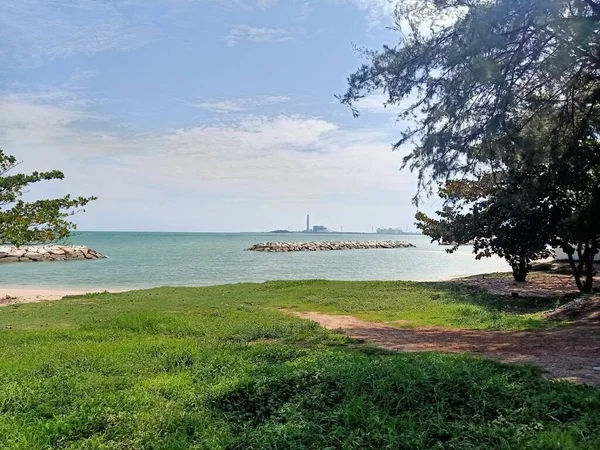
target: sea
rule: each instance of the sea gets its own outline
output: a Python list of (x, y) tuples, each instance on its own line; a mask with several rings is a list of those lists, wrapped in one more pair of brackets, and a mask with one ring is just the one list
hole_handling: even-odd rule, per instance
[[(349, 280), (412, 280), (416, 281), (439, 280), (482, 273), (510, 270), (505, 261), (496, 257), (476, 261), (471, 248), (465, 247), (452, 254), (446, 252), (447, 247), (431, 243), (427, 236), (416, 235), (346, 234), (205, 233), (79, 232), (70, 238), (69, 243), (87, 246), (107, 256), (107, 259), (56, 262), (8, 263), (0, 264), (0, 287), (47, 288), (64, 288), (98, 290), (136, 289), (163, 286), (200, 286), (273, 280), (308, 279)], [(355, 241), (393, 239), (413, 243), (415, 248), (278, 253), (249, 252), (244, 250), (255, 244), (263, 242), (322, 241), (342, 240)]]

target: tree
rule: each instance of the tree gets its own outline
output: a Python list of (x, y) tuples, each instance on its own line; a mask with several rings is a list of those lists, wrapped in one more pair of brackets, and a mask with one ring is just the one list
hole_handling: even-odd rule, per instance
[[(538, 186), (550, 181), (557, 184), (549, 195), (540, 190), (538, 201), (560, 201), (557, 209), (578, 218), (576, 222), (565, 217), (557, 221), (548, 243), (560, 242), (564, 248), (588, 248), (586, 270), (592, 272), (597, 236), (592, 225), (595, 213), (589, 205), (595, 203), (594, 175), (588, 173), (593, 163), (590, 150), (598, 139), (600, 128), (600, 0), (405, 0), (398, 9), (396, 28), (402, 37), (397, 47), (384, 47), (382, 51), (362, 51), (368, 61), (348, 78), (348, 92), (338, 98), (358, 115), (355, 102), (371, 92), (382, 90), (388, 94), (387, 104), (402, 105), (408, 100), (412, 101), (402, 111), (399, 118), (412, 121), (413, 125), (402, 132), (394, 148), (412, 143), (412, 151), (404, 158), (404, 165), (419, 173), (419, 191), (414, 200), (418, 203), (420, 193), (432, 193), (432, 182), (453, 179), (477, 179), (486, 174), (518, 175), (523, 159), (534, 165)], [(520, 198), (519, 189), (514, 189), (514, 202)], [(561, 163), (571, 168), (569, 173), (561, 168)], [(582, 173), (577, 167), (588, 167)]]
[[(448, 182), (439, 188), (439, 195), (444, 201), (443, 209), (437, 212), (439, 219), (433, 219), (419, 211), (416, 216), (418, 228), (435, 241), (454, 245), (448, 252), (452, 253), (461, 245), (472, 245), (477, 259), (497, 255), (503, 258), (510, 264), (515, 281), (524, 282), (532, 267), (531, 262), (552, 256), (548, 243), (553, 231), (552, 224), (556, 222), (556, 210), (544, 202), (538, 203), (536, 196), (522, 190), (523, 186), (533, 179), (523, 180), (505, 179), (498, 183), (492, 183), (491, 177), (487, 177), (476, 181), (456, 180)], [(521, 195), (515, 196), (514, 189), (519, 189)], [(538, 186), (530, 186), (529, 190), (536, 191)], [(527, 177), (526, 173), (522, 173), (521, 177)]]
[[(555, 204), (561, 204), (566, 211), (557, 227), (554, 245), (562, 248), (567, 255), (579, 290), (583, 293), (591, 292), (593, 288), (593, 279), (595, 275), (594, 260), (600, 249), (600, 144), (597, 139), (586, 139), (567, 151), (551, 164), (548, 169), (547, 184), (555, 194), (552, 200)], [(576, 253), (579, 262), (576, 266), (574, 259)]]
[[(600, 144), (594, 140), (581, 142), (573, 152), (567, 151), (558, 159), (548, 164), (538, 164), (525, 158), (521, 164), (511, 163), (512, 170), (473, 181), (458, 180), (448, 182), (440, 188), (439, 195), (445, 200), (443, 209), (437, 212), (439, 219), (433, 219), (422, 213), (417, 213), (418, 227), (435, 241), (451, 242), (457, 245), (472, 244), (478, 259), (495, 254), (505, 258), (511, 265), (515, 280), (524, 281), (532, 261), (550, 256), (550, 247), (562, 248), (568, 256), (577, 286), (581, 292), (589, 292), (593, 289), (594, 258), (598, 251), (600, 240)], [(575, 263), (574, 255), (577, 255), (579, 263)]]
[(23, 189), (31, 184), (46, 180), (64, 179), (64, 174), (56, 170), (48, 172), (34, 172), (30, 174), (7, 174), (18, 165), (16, 158), (0, 150), (0, 243), (11, 244), (17, 246), (28, 244), (53, 242), (66, 238), (77, 226), (67, 219), (90, 202), (96, 199), (95, 197), (83, 197), (73, 198), (68, 195), (58, 199), (49, 199), (26, 202), (19, 198), (23, 195)]
[[(412, 119), (414, 126), (407, 128), (393, 147), (398, 148), (407, 143), (413, 143), (413, 151), (405, 158), (405, 164), (418, 171), (422, 188), (428, 187), (429, 182), (467, 173), (479, 167), (485, 169), (501, 167), (506, 154), (494, 144), (500, 135), (507, 140), (518, 140), (521, 131), (540, 115), (551, 122), (555, 146), (581, 138), (573, 135), (590, 132), (565, 119), (574, 113), (573, 97), (600, 79), (600, 0), (423, 0), (415, 1), (405, 0), (399, 8), (396, 28), (402, 37), (397, 47), (384, 47), (381, 52), (362, 51), (370, 63), (361, 66), (348, 80), (348, 91), (339, 99), (358, 113), (354, 102), (373, 91), (383, 90), (388, 94), (387, 104), (404, 105), (403, 101), (416, 99), (402, 110), (401, 119)], [(590, 112), (597, 117), (597, 108)]]

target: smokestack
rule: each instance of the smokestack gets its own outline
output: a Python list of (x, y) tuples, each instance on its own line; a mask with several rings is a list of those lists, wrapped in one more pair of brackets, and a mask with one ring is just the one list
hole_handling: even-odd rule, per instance
[(307, 224), (306, 231), (309, 232), (310, 230), (310, 215), (307, 215)]

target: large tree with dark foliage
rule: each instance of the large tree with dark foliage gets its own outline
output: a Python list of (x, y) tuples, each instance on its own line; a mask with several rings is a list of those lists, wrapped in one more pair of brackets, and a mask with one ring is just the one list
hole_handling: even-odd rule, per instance
[[(554, 194), (550, 200), (557, 205), (561, 205), (567, 212), (558, 224), (554, 243), (557, 247), (561, 247), (568, 256), (575, 278), (578, 287), (581, 292), (591, 292), (593, 288), (594, 266), (594, 259), (600, 248), (600, 143), (595, 137), (585, 139), (567, 150), (563, 155), (550, 163), (545, 184), (550, 192)], [(575, 264), (574, 255), (576, 255), (579, 263)]]
[[(523, 283), (532, 268), (531, 262), (553, 255), (547, 244), (553, 234), (558, 210), (549, 208), (547, 202), (537, 202), (534, 195), (515, 195), (514, 190), (530, 189), (534, 191), (538, 189), (537, 182), (530, 178), (526, 180), (505, 178), (494, 182), (488, 177), (477, 180), (456, 180), (447, 182), (439, 188), (438, 194), (444, 201), (444, 207), (437, 212), (438, 218), (431, 218), (421, 212), (416, 214), (417, 226), (423, 233), (439, 243), (453, 245), (447, 251), (452, 253), (461, 245), (472, 245), (477, 259), (497, 255), (503, 258), (510, 264), (514, 279)], [(527, 176), (524, 172), (520, 177)]]
[(83, 197), (73, 198), (68, 195), (58, 199), (45, 199), (27, 202), (21, 199), (24, 189), (33, 183), (50, 180), (64, 179), (64, 174), (56, 170), (48, 172), (34, 172), (30, 174), (9, 174), (18, 164), (16, 157), (4, 154), (0, 149), (0, 244), (11, 244), (17, 246), (34, 243), (44, 243), (56, 241), (66, 238), (77, 227), (67, 219), (96, 197)]
[[(574, 271), (581, 291), (590, 291), (594, 256), (598, 250), (599, 233), (596, 226), (598, 216), (597, 161), (597, 143), (600, 126), (600, 0), (404, 0), (398, 6), (396, 27), (402, 37), (399, 44), (378, 52), (364, 51), (368, 60), (349, 79), (349, 90), (339, 98), (357, 113), (354, 102), (373, 91), (384, 90), (388, 95), (387, 103), (405, 106), (400, 118), (412, 121), (412, 126), (403, 131), (394, 148), (412, 144), (412, 151), (405, 157), (404, 164), (419, 173), (419, 194), (431, 192), (432, 182), (453, 179), (479, 179), (490, 176), (496, 181), (494, 189), (501, 190), (500, 178), (518, 180), (524, 164), (529, 165), (539, 184), (552, 183), (552, 190), (537, 189), (525, 203), (546, 202), (566, 214), (554, 223), (554, 232), (549, 234), (548, 244), (559, 245), (571, 254), (581, 250), (582, 266)], [(515, 202), (524, 195), (518, 188), (513, 190)], [(500, 198), (510, 193), (505, 189), (495, 197)]]

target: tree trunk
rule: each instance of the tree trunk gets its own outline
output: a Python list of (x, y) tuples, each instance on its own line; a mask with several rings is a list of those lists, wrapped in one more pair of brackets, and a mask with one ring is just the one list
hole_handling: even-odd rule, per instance
[(576, 265), (573, 257), (574, 251), (566, 251), (566, 247), (563, 247), (569, 258), (569, 263), (571, 267), (578, 289), (581, 294), (591, 293), (593, 289), (593, 279), (595, 274), (594, 269), (594, 263), (595, 255), (597, 252), (597, 242), (591, 242), (593, 243), (578, 244), (577, 248), (577, 252), (579, 259), (578, 264)]
[(512, 269), (514, 280), (518, 282), (525, 282), (530, 269), (529, 265), (526, 258), (521, 255), (517, 261), (513, 261), (512, 265)]
[(571, 267), (573, 275), (575, 279), (576, 284), (581, 294), (584, 290), (584, 287), (581, 281), (580, 273), (577, 266), (576, 265), (573, 257), (573, 253), (567, 253), (569, 259), (569, 263)]
[(586, 262), (585, 275), (585, 281), (583, 287), (582, 293), (591, 293), (593, 290), (594, 263), (594, 259), (591, 255)]
[(584, 255), (583, 246), (580, 242), (577, 247), (578, 263), (578, 270), (579, 274), (580, 274), (584, 273), (585, 267), (585, 259)]
[(595, 256), (597, 252), (597, 242), (595, 241), (588, 245), (586, 243), (585, 260), (585, 280), (583, 284), (583, 288), (582, 293), (591, 293), (593, 290), (593, 279), (595, 274), (594, 267), (594, 262)]

